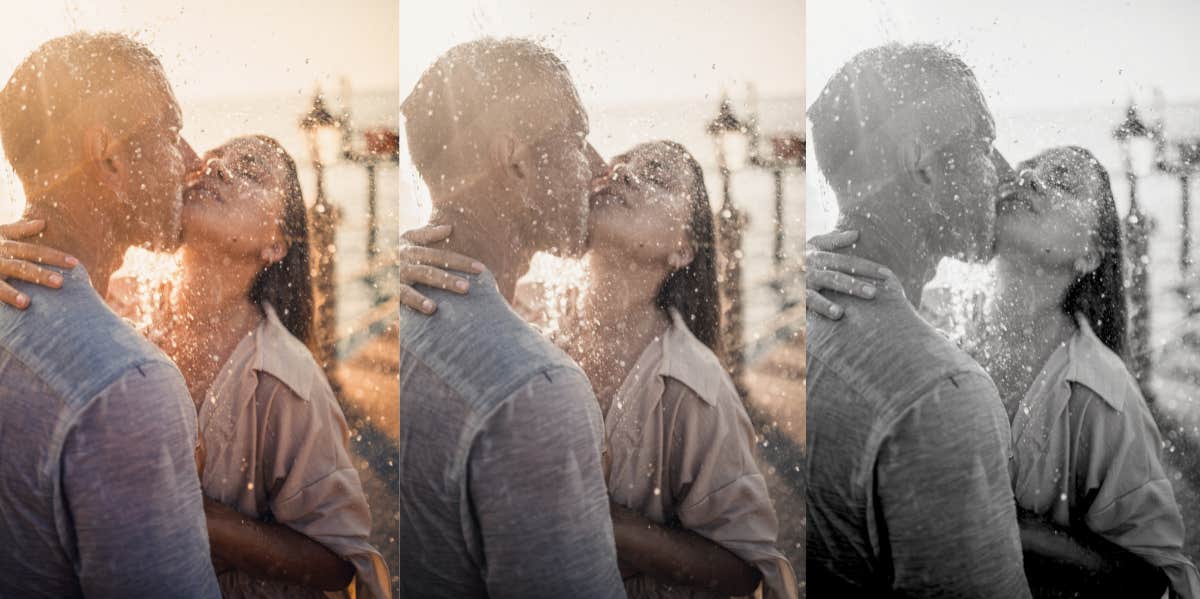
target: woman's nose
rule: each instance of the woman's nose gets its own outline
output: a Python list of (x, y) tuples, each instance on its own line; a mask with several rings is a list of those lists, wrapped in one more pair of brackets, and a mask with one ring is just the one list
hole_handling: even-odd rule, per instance
[(217, 157), (209, 157), (204, 162), (204, 174), (214, 174), (223, 181), (226, 181), (230, 179), (230, 174), (226, 168), (224, 162)]
[(1026, 168), (1021, 170), (1018, 174), (1018, 184), (1020, 187), (1027, 188), (1036, 193), (1041, 193), (1045, 186), (1038, 176), (1036, 172), (1031, 169)]

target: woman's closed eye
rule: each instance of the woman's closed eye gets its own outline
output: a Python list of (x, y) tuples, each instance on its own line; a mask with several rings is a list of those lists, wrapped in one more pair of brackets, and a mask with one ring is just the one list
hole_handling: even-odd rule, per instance
[(264, 170), (258, 160), (251, 156), (243, 156), (237, 160), (234, 166), (234, 170), (238, 175), (256, 183), (261, 183), (265, 174)]
[(660, 162), (655, 161), (651, 161), (645, 167), (642, 174), (643, 179), (660, 188), (666, 188), (667, 182), (663, 166)]

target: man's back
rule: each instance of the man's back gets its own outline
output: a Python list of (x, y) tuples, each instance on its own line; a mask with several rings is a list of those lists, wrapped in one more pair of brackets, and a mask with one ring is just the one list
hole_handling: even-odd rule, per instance
[(65, 273), (61, 291), (14, 283), (33, 300), (26, 312), (0, 307), (0, 501), (0, 597), (148, 596), (215, 597), (218, 593), (210, 559), (199, 484), (194, 465), (195, 411), (179, 372), (167, 358), (109, 310), (90, 285), (82, 266)]
[(1007, 465), (1010, 428), (993, 383), (975, 362), (922, 320), (898, 289), (888, 287), (872, 302), (838, 296), (847, 311), (839, 322), (810, 317), (807, 330), (808, 430), (808, 536), (809, 588), (822, 595), (1023, 597), (1029, 595), (1022, 568), (1020, 543)]
[(621, 597), (623, 592), (617, 567), (606, 489), (601, 469), (602, 418), (585, 376), (571, 360), (512, 312), (488, 272), (472, 278), (469, 296), (428, 291), (440, 308), (431, 318), (403, 310), (401, 317), (400, 399), (401, 409), (400, 464), (400, 595), (415, 597), (559, 597)]

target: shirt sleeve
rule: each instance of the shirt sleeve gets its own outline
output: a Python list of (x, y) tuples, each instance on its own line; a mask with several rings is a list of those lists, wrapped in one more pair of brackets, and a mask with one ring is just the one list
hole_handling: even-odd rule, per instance
[(539, 374), (488, 415), (469, 452), (467, 471), (470, 500), (478, 526), (485, 562), (482, 566), (489, 596), (497, 598), (582, 597), (625, 597), (618, 569), (607, 492), (601, 469), (602, 424), (599, 410), (585, 376), (570, 370), (558, 369)]
[(347, 449), (349, 430), (339, 406), (328, 387), (323, 385), (315, 386), (311, 398), (303, 399), (272, 375), (260, 371), (255, 393), (257, 409), (266, 411), (266, 433), (264, 437), (268, 446), (263, 449), (264, 480), (268, 481), (268, 503), (275, 520), (320, 543), (355, 566), (358, 597), (390, 598), (389, 574), (381, 556), (370, 543), (371, 516), (361, 482)]
[(1022, 554), (1008, 467), (1010, 433), (1004, 409), (992, 382), (978, 373), (947, 377), (898, 416), (882, 438), (875, 464), (876, 514), (879, 550), (892, 561), (894, 594), (903, 597), (958, 597), (999, 598), (1028, 597), (1030, 593), (1024, 576)]
[(101, 597), (152, 596), (220, 597), (211, 561), (199, 480), (195, 466), (196, 424), (195, 411), (181, 376), (174, 367), (164, 363), (149, 363), (130, 370), (91, 401), (68, 432), (64, 443), (62, 481), (64, 498), (74, 527), (77, 568), (83, 595)]
[(720, 397), (712, 404), (707, 403), (681, 382), (668, 378), (662, 401), (663, 407), (675, 413), (668, 436), (673, 444), (669, 455), (671, 491), (678, 501), (676, 513), (682, 526), (715, 542), (759, 569), (763, 576), (765, 597), (769, 599), (797, 597), (798, 592), (794, 570), (777, 548), (778, 522), (765, 481), (756, 464), (752, 449), (754, 436), (752, 424), (736, 397)]
[(1162, 466), (1159, 451), (1161, 440), (1157, 429), (1148, 412), (1133, 402), (1140, 398), (1128, 397), (1121, 412), (1113, 408), (1091, 389), (1081, 384), (1073, 384), (1068, 406), (1071, 411), (1073, 445), (1076, 449), (1073, 466), (1075, 503), (1084, 508), (1083, 522), (1088, 528), (1161, 568), (1170, 580), (1175, 596), (1200, 597), (1200, 578), (1195, 567), (1183, 553), (1184, 523), (1171, 486)]

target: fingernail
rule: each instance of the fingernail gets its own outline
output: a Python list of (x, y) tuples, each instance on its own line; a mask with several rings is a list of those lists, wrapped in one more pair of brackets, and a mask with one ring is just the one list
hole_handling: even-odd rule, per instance
[(876, 293), (876, 288), (872, 285), (863, 285), (862, 291), (863, 295), (868, 298), (873, 298)]
[(17, 294), (16, 300), (18, 307), (23, 308), (27, 307), (29, 303), (29, 297), (23, 294)]
[(63, 281), (62, 276), (58, 274), (51, 274), (48, 278), (50, 283), (56, 286), (60, 286)]
[(889, 268), (885, 267), (879, 267), (879, 274), (884, 277), (893, 277), (892, 272)]
[(468, 290), (468, 282), (460, 279), (455, 282), (455, 287), (458, 291), (465, 292)]
[(79, 262), (76, 258), (72, 256), (68, 256), (65, 261), (69, 266), (73, 267), (78, 266)]
[(434, 303), (430, 300), (425, 300), (422, 304), (422, 310), (428, 314), (433, 312), (434, 308)]
[(831, 307), (830, 311), (834, 318), (840, 318), (842, 315), (842, 307), (835, 305)]
[(482, 273), (485, 269), (485, 265), (477, 261), (472, 263), (472, 268), (478, 273)]

